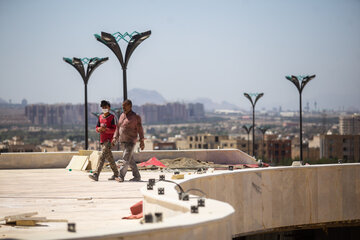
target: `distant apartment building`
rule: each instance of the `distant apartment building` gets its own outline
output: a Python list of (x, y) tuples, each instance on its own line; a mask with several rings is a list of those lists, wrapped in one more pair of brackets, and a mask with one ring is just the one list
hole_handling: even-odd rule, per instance
[(155, 142), (154, 143), (154, 150), (176, 150), (176, 144), (175, 142), (171, 142), (157, 141)]
[[(32, 124), (37, 125), (44, 125), (51, 126), (69, 124), (83, 124), (85, 120), (84, 116), (85, 112), (84, 105), (80, 104), (72, 105), (74, 104), (55, 104), (51, 105), (47, 104), (34, 104), (30, 105), (27, 105), (25, 109), (25, 114)], [(94, 112), (99, 112), (99, 105), (94, 103), (88, 103), (88, 115), (89, 123), (96, 124), (97, 118), (90, 113)]]
[(359, 135), (360, 133), (360, 115), (358, 114), (354, 114), (352, 115), (340, 116), (339, 119), (339, 131), (341, 135)]
[(204, 117), (205, 113), (203, 104), (197, 103), (184, 104), (175, 102), (176, 103), (168, 103), (163, 105), (151, 104), (147, 104), (140, 106), (136, 106), (133, 110), (141, 116), (144, 123), (152, 124), (153, 123), (169, 123), (184, 122), (198, 120)]
[(189, 120), (198, 120), (204, 118), (205, 114), (204, 105), (200, 103), (189, 103), (188, 105), (187, 103), (187, 108), (188, 116)]
[[(141, 116), (143, 123), (171, 123), (193, 121), (202, 119), (205, 115), (204, 107), (203, 104), (195, 103), (184, 104), (175, 102), (176, 103), (168, 103), (163, 105), (147, 104), (140, 106), (134, 106), (133, 110)], [(80, 104), (72, 105), (74, 104), (33, 104), (31, 105), (27, 105), (25, 109), (25, 114), (32, 124), (37, 125), (44, 125), (49, 126), (73, 124), (83, 124), (85, 120), (84, 116), (85, 112), (84, 105)], [(96, 124), (98, 118), (91, 113), (98, 113), (100, 110), (99, 105), (95, 103), (88, 103), (88, 120), (90, 124)]]
[(274, 163), (278, 163), (280, 160), (291, 159), (292, 155), (291, 154), (292, 150), (291, 141), (290, 139), (286, 139), (278, 138), (277, 136), (273, 135), (265, 135), (265, 137), (264, 144), (260, 144), (261, 147), (259, 148), (260, 152), (261, 153), (256, 156), (263, 156), (263, 159), (269, 162)]
[(360, 162), (360, 135), (320, 135), (320, 158), (341, 159), (345, 162)]
[(192, 135), (187, 137), (187, 138), (189, 149), (216, 149), (221, 147), (221, 141), (230, 138), (227, 136), (220, 136), (208, 134), (198, 134), (196, 135)]
[[(291, 159), (291, 140), (287, 139), (280, 139), (275, 135), (265, 135), (264, 140), (260, 138), (256, 139), (255, 146), (255, 152), (256, 158), (264, 160), (268, 162), (277, 163), (281, 160), (287, 159)], [(233, 139), (222, 139), (220, 144), (221, 148), (233, 148), (238, 149), (252, 156), (252, 140), (248, 141), (247, 139), (241, 138), (235, 138)]]
[[(162, 141), (158, 139), (145, 139), (144, 143), (145, 145), (144, 151), (145, 150), (176, 150), (177, 148), (176, 142), (172, 141)], [(135, 149), (138, 150), (140, 149), (140, 141), (136, 142)]]
[(176, 149), (179, 150), (184, 150), (189, 149), (189, 147), (187, 139), (183, 137), (180, 135), (176, 135), (175, 137), (171, 137), (167, 140), (170, 142), (174, 142), (176, 145)]
[[(222, 139), (220, 144), (220, 148), (225, 149), (238, 149), (250, 155), (252, 155), (252, 141), (250, 140), (248, 140), (242, 137), (235, 137), (237, 138)], [(256, 150), (258, 148), (258, 144), (256, 142), (255, 147)]]

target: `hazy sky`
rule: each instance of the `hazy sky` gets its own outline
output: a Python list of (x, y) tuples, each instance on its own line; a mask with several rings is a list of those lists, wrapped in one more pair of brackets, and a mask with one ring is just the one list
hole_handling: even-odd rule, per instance
[[(312, 108), (316, 100), (320, 108), (360, 107), (360, 0), (298, 0), (278, 1), (269, 0), (207, 1), (171, 1), (167, 0), (157, 1), (104, 1), (80, 0), (76, 1), (0, 0), (0, 69), (0, 98), (20, 102), (24, 97), (31, 103), (41, 102), (50, 103), (69, 102), (82, 103), (84, 98), (84, 86), (79, 74), (69, 65), (62, 61), (62, 57), (110, 57), (109, 61), (96, 69), (89, 82), (88, 89), (89, 102), (96, 102), (104, 98), (111, 99), (122, 96), (122, 71), (114, 54), (104, 45), (95, 40), (93, 34), (103, 31), (113, 33), (152, 30), (152, 35), (135, 50), (128, 64), (128, 89), (139, 88), (157, 91), (170, 101), (208, 97), (219, 103), (224, 100), (245, 108), (249, 108), (248, 100), (243, 96), (243, 92), (264, 92), (265, 96), (258, 102), (259, 109), (278, 107), (298, 109), (298, 93), (294, 85), (285, 79), (285, 75), (316, 74), (316, 78), (307, 85), (303, 93), (304, 106), (307, 100)], [(127, 46), (123, 42), (122, 50)]]

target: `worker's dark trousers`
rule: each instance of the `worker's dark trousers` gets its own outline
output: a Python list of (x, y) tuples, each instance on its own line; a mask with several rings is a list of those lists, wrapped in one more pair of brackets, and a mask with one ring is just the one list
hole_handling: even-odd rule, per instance
[(129, 165), (131, 169), (134, 177), (134, 178), (139, 179), (141, 178), (140, 174), (133, 156), (133, 153), (135, 145), (133, 142), (121, 142), (121, 147), (123, 150), (123, 159), (125, 162), (123, 166), (121, 167), (119, 176), (122, 178), (124, 178), (127, 172)]

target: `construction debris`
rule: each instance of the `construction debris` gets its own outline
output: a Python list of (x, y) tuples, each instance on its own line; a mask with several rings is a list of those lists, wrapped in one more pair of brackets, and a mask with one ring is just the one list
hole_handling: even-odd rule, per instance
[(204, 168), (215, 167), (219, 167), (222, 165), (215, 164), (212, 162), (205, 162), (198, 160), (190, 158), (178, 158), (174, 159), (163, 159), (159, 161), (161, 162), (169, 168), (172, 169), (193, 169)]
[(80, 156), (74, 155), (66, 168), (68, 170), (85, 170), (89, 164), (89, 157), (87, 156)]
[(180, 179), (184, 179), (184, 174), (175, 174), (173, 175), (172, 175), (171, 179), (176, 180)]
[(4, 221), (5, 219), (6, 224), (14, 224), (18, 226), (35, 226), (40, 222), (67, 222), (67, 220), (63, 219), (48, 219), (45, 217), (33, 217), (39, 213), (35, 212), (28, 212), (30, 213), (25, 213), (21, 214), (6, 216), (0, 219), (0, 221)]

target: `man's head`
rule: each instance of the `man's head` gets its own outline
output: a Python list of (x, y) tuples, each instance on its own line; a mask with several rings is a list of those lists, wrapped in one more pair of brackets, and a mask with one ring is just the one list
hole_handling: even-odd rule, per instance
[(132, 109), (132, 104), (131, 100), (127, 99), (123, 102), (122, 107), (125, 114), (129, 113)]
[(100, 106), (102, 108), (102, 112), (106, 114), (107, 113), (109, 112), (111, 104), (110, 106), (110, 102), (106, 101), (107, 100), (102, 100)]

